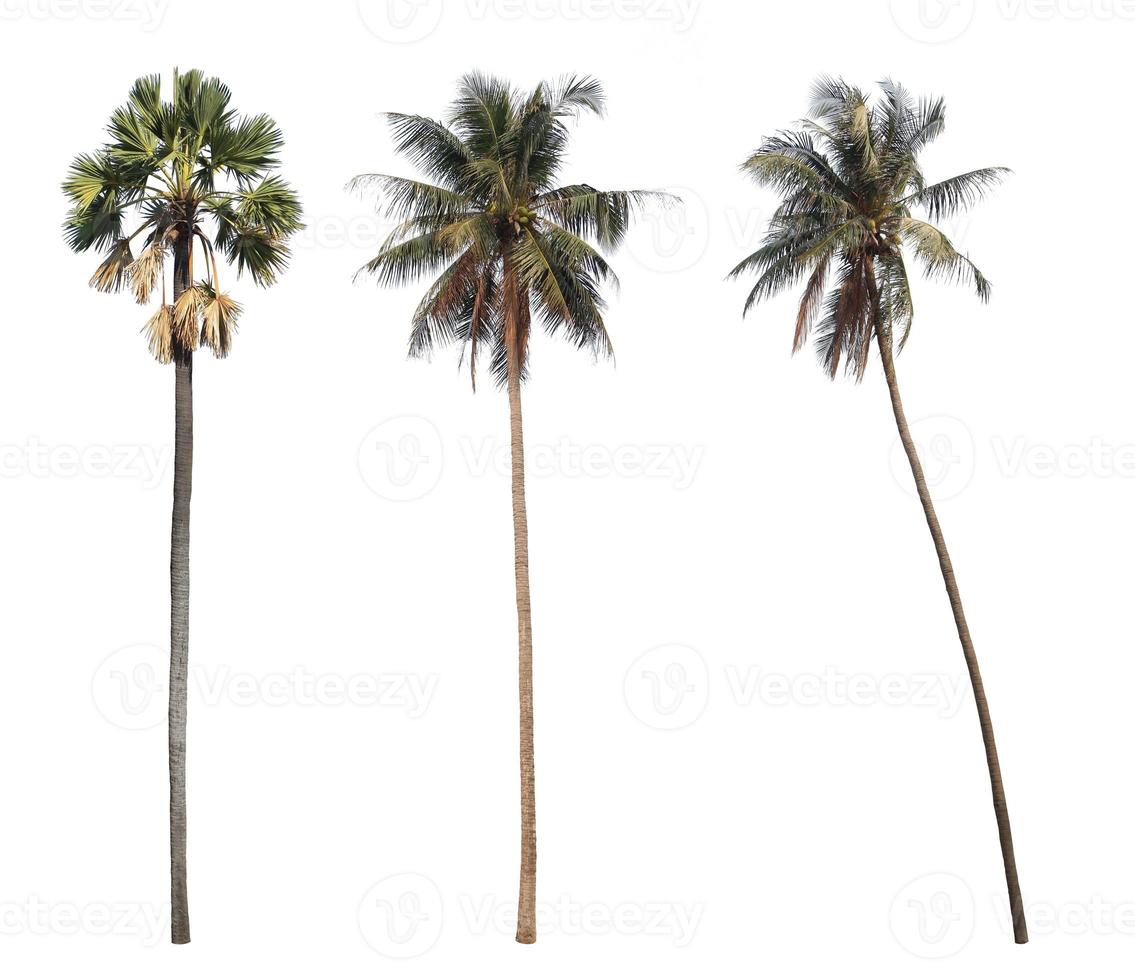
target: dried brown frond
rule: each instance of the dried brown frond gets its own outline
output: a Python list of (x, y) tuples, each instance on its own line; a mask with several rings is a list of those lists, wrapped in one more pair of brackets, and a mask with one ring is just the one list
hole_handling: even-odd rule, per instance
[(241, 307), (226, 294), (211, 291), (204, 304), (200, 339), (201, 345), (212, 350), (216, 357), (222, 358), (228, 355), (241, 311)]
[(91, 287), (103, 292), (110, 293), (118, 292), (122, 288), (127, 269), (133, 260), (129, 239), (119, 239), (112, 247), (89, 281)]
[(159, 363), (168, 364), (173, 360), (173, 338), (174, 306), (169, 304), (162, 304), (144, 326), (143, 331), (147, 335), (148, 346), (151, 353)]
[(197, 348), (201, 328), (204, 299), (203, 291), (196, 285), (185, 288), (174, 305), (173, 330), (173, 342), (175, 351), (179, 354), (191, 352)]
[(140, 305), (148, 302), (152, 293), (159, 284), (164, 270), (165, 248), (156, 242), (144, 248), (127, 270), (127, 276), (136, 300)]

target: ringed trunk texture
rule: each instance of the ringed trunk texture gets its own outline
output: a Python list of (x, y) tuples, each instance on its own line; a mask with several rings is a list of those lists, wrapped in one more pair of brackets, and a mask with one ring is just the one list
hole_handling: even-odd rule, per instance
[(901, 398), (896, 375), (890, 334), (876, 320), (876, 332), (894, 416), (934, 544), (963, 652), (975, 699), (985, 751), (1009, 897), (1015, 943), (1028, 943), (1027, 928), (1018, 878), (1010, 822), (990, 713), (976, 655), (968, 627), (952, 563), (928, 488), (916, 446), (910, 433)]
[(521, 805), (521, 860), (516, 941), (528, 944), (536, 942), (536, 835), (534, 757), (534, 729), (531, 608), (528, 560), (528, 536), (524, 476), (524, 451), (519, 370), (510, 368), (507, 386), (510, 412), (512, 503), (514, 527), (514, 558), (519, 648), (520, 793)]
[(503, 279), (506, 298), (505, 337), (508, 349), (507, 370), (507, 388), (510, 417), (512, 504), (514, 528), (514, 561), (518, 632), (519, 662), (518, 666), (519, 694), (521, 853), (516, 941), (525, 944), (535, 943), (537, 936), (535, 900), (536, 896), (536, 838), (532, 631), (528, 549), (528, 534), (524, 474), (524, 445), (521, 400), (521, 380), (530, 320), (527, 298), (520, 287), (510, 258), (506, 251)]
[[(189, 560), (193, 441), (192, 354), (186, 351), (175, 363), (175, 438), (170, 578), (171, 590), (171, 629), (168, 728), (170, 803), (171, 932), (173, 944), (190, 943), (190, 929), (187, 888), (186, 749), (189, 604)], [(183, 251), (179, 245), (175, 258), (174, 291), (175, 302), (190, 282), (188, 250)]]

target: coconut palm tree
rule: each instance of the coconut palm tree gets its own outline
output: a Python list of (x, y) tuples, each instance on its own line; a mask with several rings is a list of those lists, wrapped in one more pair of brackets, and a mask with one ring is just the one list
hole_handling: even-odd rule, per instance
[(172, 941), (177, 944), (190, 942), (186, 872), (186, 796), (185, 773), (189, 609), (189, 540), (193, 442), (192, 368), (194, 351), (201, 345), (222, 359), (229, 353), (241, 308), (221, 287), (218, 254), (261, 286), (271, 285), (288, 262), (288, 238), (300, 228), (301, 207), (293, 190), (274, 173), (283, 141), (277, 125), (267, 115), (241, 116), (229, 108), (230, 91), (223, 83), (196, 70), (174, 74), (170, 99), (163, 102), (159, 74), (136, 80), (124, 105), (114, 110), (107, 128), (110, 139), (101, 148), (74, 159), (63, 187), (73, 206), (64, 224), (65, 239), (74, 251), (106, 250), (89, 284), (104, 293), (129, 288), (139, 305), (161, 300), (142, 330), (158, 363), (175, 365), (175, 440), (171, 550), (171, 637), (168, 730), (169, 747)]
[(613, 353), (605, 324), (601, 286), (617, 280), (604, 258), (588, 239), (607, 250), (620, 244), (635, 210), (656, 194), (640, 191), (601, 191), (587, 184), (558, 184), (569, 139), (568, 122), (585, 112), (602, 115), (605, 98), (599, 81), (575, 76), (540, 84), (527, 94), (499, 79), (475, 73), (463, 77), (449, 116), (444, 122), (417, 115), (388, 114), (396, 148), (423, 171), (424, 180), (379, 174), (360, 175), (351, 182), (353, 189), (375, 189), (387, 215), (399, 222), (376, 256), (358, 271), (385, 286), (403, 285), (424, 276), (436, 276), (411, 318), (410, 356), (422, 356), (445, 344), (457, 344), (467, 356), (474, 391), (478, 370), (487, 356), (490, 377), (507, 391), (510, 416), (515, 581), (519, 642), (521, 850), (517, 942), (532, 943), (536, 938), (535, 905), (536, 850), (531, 616), (521, 393), (527, 370), (532, 321), (599, 357)]
[[(864, 92), (837, 79), (821, 78), (814, 87), (810, 115), (797, 129), (770, 137), (744, 163), (742, 169), (760, 185), (773, 189), (781, 198), (760, 248), (732, 270), (733, 277), (752, 272), (758, 276), (745, 305), (746, 314), (754, 304), (803, 281), (804, 287), (796, 318), (793, 351), (799, 350), (814, 329), (820, 361), (834, 379), (841, 365), (858, 381), (864, 377), (873, 338), (881, 359), (896, 422), (935, 547), (977, 705), (1002, 852), (1016, 943), (1028, 942), (1006, 801), (987, 699), (951, 561), (904, 412), (893, 359), (906, 342), (914, 315), (906, 259), (911, 258), (931, 278), (970, 285), (982, 301), (988, 301), (991, 284), (933, 223), (972, 205), (1005, 176), (1005, 168), (984, 168), (928, 184), (919, 165), (919, 153), (944, 130), (945, 106), (941, 98), (914, 100), (902, 86), (890, 81), (881, 82), (881, 99), (871, 104)], [(924, 211), (927, 221), (914, 217)]]

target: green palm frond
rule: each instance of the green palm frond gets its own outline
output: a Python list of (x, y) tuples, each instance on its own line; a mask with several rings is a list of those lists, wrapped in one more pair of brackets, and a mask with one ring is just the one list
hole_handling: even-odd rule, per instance
[(599, 245), (606, 248), (616, 248), (622, 243), (636, 215), (652, 205), (662, 209), (674, 206), (679, 200), (676, 196), (664, 192), (643, 190), (619, 191), (600, 191), (586, 184), (576, 184), (550, 190), (535, 196), (534, 205), (537, 210), (575, 235), (594, 237)]
[(903, 200), (903, 205), (926, 208), (930, 222), (950, 217), (975, 205), (994, 187), (998, 185), (1011, 171), (1003, 167), (978, 169), (923, 187)]
[(539, 226), (538, 237), (547, 241), (550, 247), (561, 259), (562, 263), (568, 267), (581, 269), (596, 281), (609, 286), (617, 292), (620, 287), (619, 280), (604, 256), (594, 247), (583, 238), (563, 226), (550, 222), (541, 222)]
[(452, 106), (449, 117), (449, 125), (469, 149), (471, 160), (484, 157), (501, 160), (504, 150), (503, 144), (514, 126), (518, 106), (522, 100), (518, 93), (507, 83), (501, 79), (478, 72), (467, 73), (460, 81), (457, 96)]
[(897, 341), (897, 347), (900, 352), (905, 346), (913, 322), (914, 310), (909, 278), (902, 252), (896, 251), (880, 257), (879, 266), (879, 290), (882, 309), (882, 321)]
[(443, 220), (451, 220), (455, 217), (467, 213), (476, 204), (467, 194), (429, 183), (385, 174), (363, 174), (355, 177), (347, 185), (348, 190), (354, 192), (378, 191), (378, 208), (389, 217)]
[(558, 116), (575, 116), (582, 112), (589, 112), (602, 117), (606, 111), (606, 94), (601, 82), (592, 76), (571, 74), (563, 76), (555, 81), (539, 86), (539, 90), (546, 93), (546, 102), (552, 112)]
[(958, 252), (945, 234), (929, 223), (907, 218), (900, 223), (900, 233), (913, 244), (913, 254), (921, 263), (927, 275), (946, 282), (972, 285), (981, 301), (988, 301), (992, 286), (968, 257)]
[(273, 119), (266, 115), (263, 114), (239, 120), (234, 124), (217, 128), (212, 134), (209, 146), (208, 172), (212, 174), (221, 171), (235, 178), (248, 181), (255, 180), (258, 176), (279, 166), (278, 155), (283, 145), (282, 134)]
[(426, 117), (387, 112), (386, 117), (391, 128), (396, 152), (405, 156), (432, 180), (442, 182), (451, 189), (456, 190), (461, 187), (464, 171), (473, 158), (473, 154), (458, 136), (442, 123)]
[(290, 253), (280, 238), (254, 226), (238, 226), (224, 249), (228, 261), (235, 264), (239, 274), (248, 273), (257, 285), (265, 287), (272, 285), (288, 265)]
[(601, 82), (589, 76), (570, 75), (545, 84), (541, 83), (533, 90), (506, 142), (508, 154), (515, 160), (516, 183), (529, 186), (535, 192), (552, 188), (562, 166), (570, 136), (565, 120), (576, 120), (585, 111), (601, 117), (605, 111), (605, 95)]
[(374, 276), (380, 286), (401, 286), (417, 280), (421, 276), (435, 273), (443, 266), (452, 260), (459, 250), (458, 244), (442, 235), (440, 228), (403, 240), (388, 244), (359, 270), (357, 276), (368, 274)]
[(301, 207), (295, 192), (284, 180), (273, 174), (235, 194), (235, 208), (240, 224), (246, 228), (259, 230), (270, 236), (288, 236), (301, 226)]
[(599, 287), (607, 273), (606, 264), (600, 260), (600, 264), (574, 257), (573, 237), (556, 236), (552, 233), (534, 233), (518, 239), (512, 254), (520, 283), (527, 291), (531, 304), (552, 337), (562, 330), (576, 348), (588, 350), (596, 357), (613, 355), (613, 348), (603, 320), (604, 301)]

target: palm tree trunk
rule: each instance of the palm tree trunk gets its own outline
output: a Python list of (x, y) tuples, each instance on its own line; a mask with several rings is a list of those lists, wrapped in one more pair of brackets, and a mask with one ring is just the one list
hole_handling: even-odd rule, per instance
[[(175, 364), (175, 439), (170, 579), (171, 587), (171, 630), (168, 731), (170, 798), (170, 832), (172, 943), (180, 944), (190, 943), (186, 867), (187, 820), (186, 815), (186, 773), (185, 769), (188, 669), (190, 503), (192, 479), (193, 434), (192, 377), (192, 352), (184, 352)], [(179, 241), (175, 257), (174, 303), (190, 282), (188, 249)]]
[(517, 616), (518, 620), (521, 838), (521, 853), (516, 942), (527, 944), (536, 943), (536, 836), (531, 604), (529, 579), (528, 536), (524, 474), (524, 448), (521, 400), (521, 379), (530, 321), (527, 296), (522, 294), (507, 248), (503, 264), (502, 285), (506, 299), (504, 324), (507, 349), (507, 388), (510, 416), (512, 499), (514, 530), (514, 560)]
[(520, 782), (521, 812), (521, 861), (516, 942), (533, 944), (536, 940), (535, 896), (536, 892), (536, 849), (532, 651), (531, 605), (528, 560), (528, 536), (524, 476), (524, 453), (519, 366), (510, 360), (507, 386), (510, 414), (512, 495), (514, 530), (514, 557), (519, 647)]
[(896, 375), (890, 334), (876, 315), (875, 329), (896, 423), (935, 547), (974, 694), (985, 751), (1009, 897), (1015, 942), (1021, 944), (1029, 942), (1017, 872), (1010, 823), (990, 713), (976, 655), (967, 624), (951, 560), (929, 491), (916, 446), (910, 433), (902, 403)]

